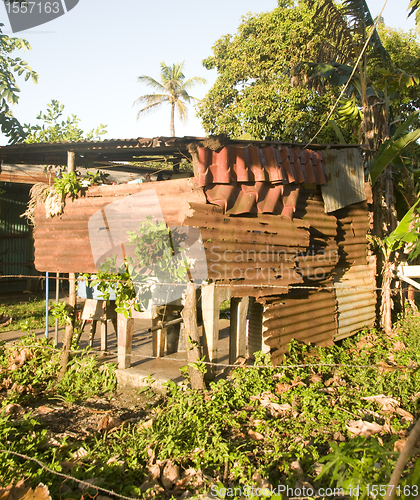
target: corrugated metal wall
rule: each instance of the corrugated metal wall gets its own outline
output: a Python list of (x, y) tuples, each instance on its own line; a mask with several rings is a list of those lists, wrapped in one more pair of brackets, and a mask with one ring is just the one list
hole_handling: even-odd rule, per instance
[[(263, 316), (263, 332), (265, 344), (271, 347), (272, 353), (272, 360), (274, 364), (280, 362), (284, 354), (288, 349), (288, 345), (292, 339), (308, 343), (312, 343), (323, 346), (332, 344), (335, 335), (337, 331), (336, 306), (335, 294), (332, 289), (321, 290), (296, 289), (280, 299), (276, 298), (265, 304)], [(322, 284), (331, 286), (330, 282)]]
[[(29, 186), (10, 183), (3, 183), (0, 186), (0, 275), (11, 276), (37, 274), (34, 267), (33, 260), (34, 260), (33, 249), (32, 229), (20, 215), (26, 210), (29, 199)], [(27, 279), (20, 278), (5, 278), (0, 280), (0, 293), (24, 291), (27, 287)]]
[[(288, 294), (281, 297), (264, 299), (263, 330), (265, 344), (271, 346), (273, 363), (280, 362), (291, 339), (319, 345), (326, 345), (349, 336), (366, 327), (373, 327), (376, 317), (376, 257), (368, 255), (366, 236), (369, 230), (369, 220), (366, 202), (355, 204), (329, 214), (325, 214), (323, 201), (319, 189), (302, 189), (297, 204), (295, 216), (310, 224), (310, 243), (312, 251), (306, 256), (311, 272), (304, 273), (304, 284), (309, 287), (326, 286), (326, 290), (293, 289), (293, 284)], [(314, 282), (323, 276), (328, 281)]]
[(366, 236), (370, 227), (367, 204), (365, 202), (351, 205), (334, 213), (337, 217), (338, 226), (337, 237), (339, 248), (340, 260), (334, 271), (334, 284), (338, 306), (338, 331), (335, 337), (335, 341), (344, 338), (358, 331), (364, 327), (374, 327), (376, 316), (376, 257), (368, 254), (368, 248), (366, 242)]

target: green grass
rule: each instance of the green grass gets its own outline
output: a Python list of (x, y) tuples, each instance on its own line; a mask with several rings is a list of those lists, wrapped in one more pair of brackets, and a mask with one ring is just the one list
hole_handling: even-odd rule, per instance
[[(7, 326), (0, 328), (0, 332), (23, 330), (27, 331), (45, 328), (45, 299), (39, 298), (28, 298), (28, 300), (21, 300), (17, 302), (12, 302), (12, 300), (0, 300), (0, 317), (2, 316), (12, 317), (12, 322)], [(49, 320), (49, 326), (53, 326), (55, 321), (50, 315)]]
[[(141, 419), (112, 432), (84, 436), (78, 439), (67, 436), (61, 445), (53, 448), (48, 446), (46, 429), (29, 414), (18, 420), (0, 419), (0, 448), (25, 453), (44, 462), (59, 473), (71, 461), (71, 476), (84, 480), (96, 478), (103, 487), (127, 496), (142, 496), (141, 487), (147, 477), (149, 467), (170, 459), (183, 470), (193, 468), (203, 483), (186, 486), (195, 494), (210, 489), (212, 485), (257, 485), (256, 472), (273, 486), (284, 485), (294, 487), (298, 476), (291, 463), (298, 461), (303, 471), (301, 479), (317, 487), (354, 487), (367, 484), (387, 484), (398, 455), (394, 450), (395, 441), (407, 436), (413, 422), (396, 412), (383, 413), (379, 404), (361, 398), (382, 394), (398, 400), (401, 409), (411, 413), (414, 419), (420, 418), (420, 399), (417, 394), (420, 386), (420, 316), (409, 316), (396, 324), (392, 339), (375, 330), (363, 332), (332, 347), (318, 348), (292, 342), (282, 366), (272, 367), (268, 356), (258, 355), (256, 368), (235, 368), (228, 378), (211, 383), (205, 394), (184, 389), (169, 382), (165, 396), (156, 396), (150, 389), (143, 392), (151, 401), (139, 414)], [(15, 384), (16, 391), (0, 392), (1, 407), (10, 402), (25, 404), (28, 400), (47, 395), (72, 403), (83, 400), (91, 395), (108, 393), (116, 385), (112, 369), (100, 368), (92, 357), (85, 355), (74, 358), (65, 380), (57, 382), (58, 358), (54, 352), (43, 349), (48, 341), (25, 337), (22, 345), (30, 346), (39, 341), (39, 347), (30, 347), (36, 354), (18, 369), (10, 370), (11, 349), (5, 346), (0, 349), (0, 383)], [(12, 456), (0, 456), (0, 479), (4, 484), (26, 476), (34, 486), (40, 482), (48, 484), (53, 498), (58, 497), (63, 480), (32, 463)], [(353, 435), (348, 428), (350, 420), (362, 420), (383, 426), (382, 432), (369, 438)], [(414, 458), (407, 466), (403, 481), (414, 481)], [(81, 498), (81, 491), (71, 482), (72, 492), (66, 493), (66, 498)], [(82, 446), (86, 456), (75, 459), (73, 454)], [(366, 498), (366, 492), (361, 491), (361, 498)]]

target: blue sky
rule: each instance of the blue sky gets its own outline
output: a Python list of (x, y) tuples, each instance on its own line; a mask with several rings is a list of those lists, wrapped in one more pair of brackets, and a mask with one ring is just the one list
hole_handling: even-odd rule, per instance
[[(202, 60), (212, 54), (211, 47), (220, 36), (236, 31), (242, 16), (250, 12), (270, 11), (277, 6), (277, 0), (194, 0), (163, 1), (127, 0), (120, 2), (113, 0), (79, 0), (79, 4), (65, 15), (37, 28), (12, 34), (4, 6), (0, 4), (0, 21), (4, 23), (3, 33), (27, 39), (33, 48), (22, 56), (39, 74), (39, 83), (22, 82), (19, 105), (13, 107), (14, 114), (24, 123), (35, 123), (35, 117), (53, 98), (63, 103), (67, 114), (75, 114), (82, 120), (80, 125), (85, 131), (101, 123), (108, 125), (106, 138), (152, 137), (169, 135), (169, 107), (143, 117), (136, 121), (136, 108), (132, 107), (134, 99), (150, 90), (137, 82), (137, 76), (144, 74), (158, 78), (160, 60), (169, 64), (185, 60), (185, 77), (200, 76), (207, 79), (207, 85), (197, 87), (190, 93), (202, 99), (217, 77), (216, 71), (207, 71), (202, 65)], [(414, 19), (406, 20), (408, 1), (388, 0), (383, 16), (387, 25), (406, 30), (414, 28)], [(191, 106), (188, 123), (184, 124), (177, 121), (175, 125), (176, 135), (180, 137), (187, 135), (202, 136), (204, 132)], [(379, 13), (383, 4), (383, 0), (367, 0), (373, 16)], [(0, 144), (4, 145), (8, 141), (0, 136)]]

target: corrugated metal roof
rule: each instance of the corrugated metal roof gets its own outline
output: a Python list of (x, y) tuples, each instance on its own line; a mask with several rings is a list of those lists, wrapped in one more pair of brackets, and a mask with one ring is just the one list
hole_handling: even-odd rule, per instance
[(322, 158), (321, 153), (298, 148), (250, 145), (246, 146), (238, 145), (228, 145), (217, 151), (213, 151), (207, 147), (200, 147), (197, 154), (198, 162), (199, 184), (204, 188), (208, 202), (217, 205), (223, 209), (224, 213), (231, 215), (265, 213), (280, 214), (292, 218), (295, 210), (301, 184), (306, 183), (322, 185), (326, 182), (322, 166)]
[(303, 149), (295, 148), (267, 146), (262, 148), (255, 145), (245, 147), (237, 145), (229, 145), (217, 152), (205, 147), (198, 148), (198, 160), (199, 182), (200, 186), (207, 186), (213, 184), (246, 183), (267, 182), (273, 184), (299, 184), (306, 183), (325, 184), (326, 180), (322, 167), (322, 153)]

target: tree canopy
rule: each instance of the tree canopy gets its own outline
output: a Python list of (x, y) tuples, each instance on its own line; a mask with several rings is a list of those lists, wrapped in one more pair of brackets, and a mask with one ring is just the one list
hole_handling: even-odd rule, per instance
[(178, 111), (179, 118), (184, 122), (187, 118), (187, 107), (186, 103), (190, 103), (198, 99), (189, 95), (188, 91), (194, 86), (198, 84), (206, 84), (206, 79), (199, 77), (195, 77), (185, 80), (185, 76), (183, 72), (184, 66), (184, 62), (180, 63), (175, 63), (168, 67), (163, 60), (160, 64), (161, 69), (160, 76), (160, 82), (151, 77), (146, 75), (142, 75), (138, 77), (138, 81), (146, 85), (159, 91), (159, 93), (147, 94), (140, 97), (135, 101), (134, 105), (141, 104), (146, 104), (143, 108), (138, 111), (137, 120), (142, 113), (156, 109), (165, 103), (169, 103), (171, 108), (170, 129), (170, 135), (175, 137), (174, 118), (176, 108)]
[(290, 70), (301, 61), (314, 58), (322, 39), (322, 33), (313, 26), (313, 10), (304, 4), (293, 6), (281, 6), (268, 13), (250, 14), (243, 19), (235, 35), (226, 35), (219, 39), (213, 47), (214, 55), (204, 60), (203, 64), (208, 69), (217, 69), (219, 77), (207, 95), (199, 105), (199, 114), (206, 132), (212, 134), (225, 133), (234, 138), (294, 141), (305, 141), (314, 133), (326, 113), (333, 91), (328, 91), (322, 95), (312, 89), (292, 86)]
[(29, 143), (48, 142), (70, 141), (71, 142), (83, 140), (99, 140), (101, 135), (106, 134), (106, 127), (102, 123), (97, 127), (85, 133), (79, 126), (80, 119), (75, 115), (68, 116), (66, 119), (59, 120), (63, 115), (64, 105), (56, 100), (52, 100), (47, 106), (47, 113), (40, 112), (36, 119), (42, 123), (31, 126), (26, 126), (26, 135), (25, 142)]
[[(207, 69), (217, 68), (219, 77), (199, 106), (199, 114), (207, 133), (225, 133), (234, 138), (278, 140), (307, 143), (318, 130), (338, 95), (338, 87), (325, 85), (325, 80), (320, 79), (317, 84), (294, 86), (293, 68), (303, 61), (321, 62), (337, 59), (336, 41), (331, 38), (332, 28), (326, 25), (324, 16), (313, 17), (320, 4), (310, 7), (306, 3), (291, 4), (283, 3), (269, 13), (249, 15), (243, 19), (236, 34), (221, 37), (213, 47), (213, 55), (202, 62)], [(414, 33), (405, 33), (382, 26), (369, 51), (377, 51), (378, 57), (371, 57), (368, 64), (369, 82), (379, 87), (387, 80), (390, 84), (391, 76), (386, 74), (386, 66), (379, 56), (389, 52), (392, 66), (400, 70), (399, 79), (408, 78), (413, 72), (420, 59), (420, 47)], [(401, 89), (394, 85), (392, 107), (393, 116), (407, 115), (418, 107), (420, 94), (417, 86)], [(356, 123), (341, 124), (342, 131), (347, 142), (358, 142)], [(317, 142), (338, 142), (333, 128), (329, 124), (317, 138)], [(354, 43), (352, 47), (340, 47), (342, 59), (338, 73), (343, 70), (343, 63), (352, 64), (351, 50), (358, 44)], [(357, 43), (357, 33), (342, 34), (341, 44), (352, 36)]]

